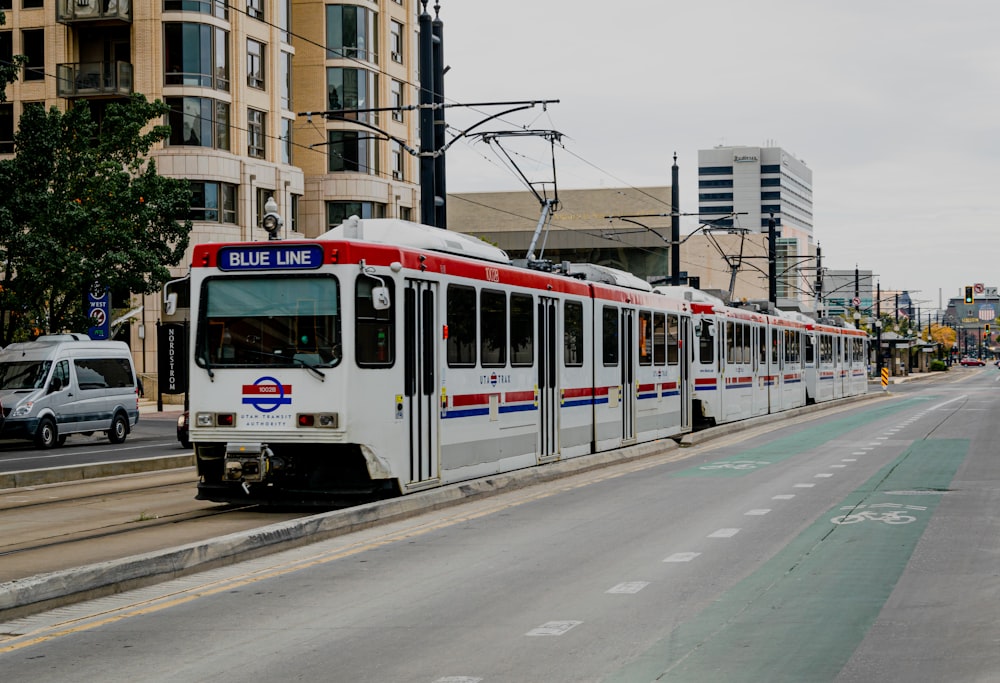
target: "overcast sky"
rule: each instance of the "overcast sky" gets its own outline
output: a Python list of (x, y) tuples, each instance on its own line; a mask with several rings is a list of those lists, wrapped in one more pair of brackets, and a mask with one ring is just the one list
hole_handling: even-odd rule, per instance
[[(506, 117), (502, 129), (520, 125), (557, 130), (566, 135), (555, 159), (560, 188), (669, 186), (673, 152), (678, 153), (682, 211), (697, 211), (697, 151), (720, 145), (779, 146), (805, 162), (813, 172), (815, 239), (823, 248), (824, 266), (835, 269), (871, 269), (884, 289), (908, 289), (926, 311), (974, 282), (1000, 286), (1000, 4), (993, 0), (847, 0), (812, 2), (785, 0), (595, 0), (516, 2), (438, 0), (445, 32), (446, 98), (450, 103), (557, 98), (561, 103)], [(448, 155), (448, 192), (495, 191), (524, 189), (483, 142), (455, 143)], [(547, 144), (538, 140), (534, 152), (517, 158), (534, 180), (551, 172)], [(448, 123), (462, 129), (497, 108), (477, 111), (450, 109)], [(684, 235), (698, 226), (693, 217), (681, 222)], [(669, 211), (668, 207), (641, 206), (635, 213)]]

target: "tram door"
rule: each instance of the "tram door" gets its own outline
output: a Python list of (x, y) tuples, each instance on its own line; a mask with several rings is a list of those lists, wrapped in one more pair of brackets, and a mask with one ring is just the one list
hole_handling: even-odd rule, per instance
[(560, 403), (558, 362), (559, 354), (557, 315), (559, 308), (557, 299), (547, 297), (539, 297), (537, 318), (538, 336), (537, 346), (538, 350), (537, 381), (538, 390), (539, 428), (538, 458), (540, 462), (555, 459), (559, 453), (559, 407)]
[(635, 374), (635, 363), (637, 350), (634, 330), (635, 322), (635, 313), (633, 309), (622, 307), (621, 312), (620, 330), (621, 356), (621, 378), (622, 394), (620, 398), (620, 404), (622, 412), (622, 444), (634, 442), (636, 435), (637, 396)]
[(692, 400), (691, 393), (691, 382), (693, 343), (692, 320), (687, 316), (680, 316), (680, 346), (678, 356), (680, 364), (678, 382), (681, 405), (680, 410), (680, 427), (682, 431), (689, 431), (691, 427)]
[(409, 426), (409, 481), (406, 487), (411, 489), (435, 483), (439, 480), (439, 413), (438, 401), (439, 385), (436, 348), (437, 315), (436, 311), (437, 285), (427, 281), (407, 280), (404, 296), (404, 330), (405, 418)]

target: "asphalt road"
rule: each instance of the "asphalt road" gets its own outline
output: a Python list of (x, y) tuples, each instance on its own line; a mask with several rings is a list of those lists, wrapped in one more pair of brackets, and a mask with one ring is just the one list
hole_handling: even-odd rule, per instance
[(224, 568), (0, 625), (0, 668), (5, 680), (144, 681), (320, 680), (449, 683), (625, 681), (905, 681), (909, 683), (996, 680), (1000, 666), (1000, 584), (997, 580), (1000, 462), (993, 447), (1000, 435), (999, 373), (989, 367), (895, 390), (891, 397), (798, 419), (686, 449), (480, 500)]
[(111, 444), (103, 433), (98, 432), (90, 436), (78, 434), (69, 435), (63, 446), (47, 450), (36, 450), (31, 442), (19, 440), (0, 440), (0, 473), (90, 464), (94, 463), (176, 455), (184, 452), (176, 438), (176, 421), (178, 412), (144, 413), (123, 444)]

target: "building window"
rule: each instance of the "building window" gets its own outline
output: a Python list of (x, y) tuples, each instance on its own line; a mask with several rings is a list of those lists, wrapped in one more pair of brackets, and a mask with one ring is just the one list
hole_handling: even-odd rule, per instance
[(412, 220), (412, 207), (399, 207), (399, 219), (408, 221)]
[(282, 163), (291, 165), (292, 161), (292, 145), (293, 119), (281, 118), (282, 131), (281, 136)]
[(247, 39), (247, 82), (248, 86), (259, 89), (265, 89), (265, 44), (253, 39)]
[(395, 180), (405, 180), (405, 172), (403, 150), (401, 144), (394, 140), (391, 143), (391, 152), (392, 178)]
[(252, 109), (247, 109), (248, 155), (255, 158), (265, 158), (266, 149), (265, 146), (265, 127), (266, 115), (263, 111)]
[(731, 175), (733, 172), (733, 166), (707, 166), (699, 168), (699, 175)]
[[(275, 191), (269, 188), (259, 187), (256, 190), (256, 219), (254, 223), (254, 226), (260, 227), (264, 216), (266, 212), (264, 208), (268, 199), (274, 197)], [(275, 202), (277, 203), (277, 198), (275, 198)]]
[(237, 209), (238, 187), (234, 184), (214, 182), (190, 181), (190, 185), (192, 192), (190, 219), (194, 221), (219, 222), (233, 224), (237, 224)]
[(294, 194), (290, 194), (290, 204), (288, 220), (289, 229), (293, 232), (299, 232), (298, 222), (299, 206), (300, 195)]
[(761, 173), (781, 173), (781, 166), (777, 164), (772, 165), (763, 165), (759, 168)]
[(228, 48), (229, 34), (224, 30), (203, 24), (191, 23), (165, 23), (164, 27), (165, 85), (189, 85), (205, 87), (228, 91), (230, 86)]
[(0, 153), (14, 153), (14, 116), (12, 103), (4, 103), (0, 105)]
[(12, 0), (0, 0), (0, 11), (5, 10), (12, 10), (13, 7)]
[(264, 18), (263, 0), (247, 0), (246, 8), (248, 16), (258, 19), (263, 20)]
[(375, 135), (366, 131), (328, 131), (328, 172), (357, 172), (375, 175), (379, 172), (378, 163), (378, 142)]
[(281, 41), (285, 43), (290, 43), (290, 26), (292, 10), (292, 0), (276, 0), (278, 11), (277, 25), (281, 32)]
[(326, 37), (327, 59), (337, 59), (341, 58), (358, 59), (376, 63), (378, 47), (377, 40), (377, 14), (369, 9), (348, 5), (327, 5), (326, 10)]
[(378, 107), (378, 76), (368, 70), (354, 68), (328, 67), (327, 74), (328, 110), (345, 110), (344, 118), (363, 121), (369, 123), (378, 123), (378, 116), (371, 112), (356, 113), (350, 110), (367, 109)]
[(352, 216), (357, 216), (362, 219), (385, 217), (385, 204), (363, 201), (327, 201), (326, 205), (327, 213), (327, 230), (331, 229), (341, 224), (348, 218)]
[(404, 51), (403, 48), (403, 24), (394, 20), (390, 20), (390, 43), (391, 57), (392, 61), (402, 64)]
[(0, 59), (3, 63), (8, 64), (12, 62), (13, 58), (13, 31), (0, 31)]
[(22, 30), (22, 50), (27, 59), (27, 64), (24, 69), (24, 81), (31, 81), (44, 80), (45, 74), (45, 50), (44, 29)]
[(228, 103), (209, 98), (189, 97), (169, 97), (164, 99), (171, 110), (168, 116), (168, 123), (172, 130), (167, 144), (173, 146), (200, 146), (226, 150), (230, 150), (230, 107)]
[(28, 9), (43, 8), (44, 4), (44, 0), (22, 0), (22, 9)]
[(391, 117), (393, 121), (403, 122), (404, 118), (402, 107), (405, 106), (403, 82), (393, 79), (390, 85), (390, 90), (391, 106), (394, 107)]
[(279, 65), (280, 63), (281, 75), (279, 84), (280, 90), (280, 102), (281, 108), (288, 110), (292, 110), (292, 101), (291, 97), (292, 89), (292, 53), (281, 51)]
[(196, 12), (210, 15), (225, 19), (229, 18), (228, 9), (228, 5), (226, 0), (164, 0), (164, 11), (179, 11)]

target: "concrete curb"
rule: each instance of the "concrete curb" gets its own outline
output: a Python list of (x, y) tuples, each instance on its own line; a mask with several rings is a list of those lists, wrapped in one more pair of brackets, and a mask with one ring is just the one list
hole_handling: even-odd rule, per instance
[(455, 484), (406, 496), (324, 513), (172, 548), (25, 578), (0, 584), (0, 620), (6, 621), (60, 606), (112, 594), (311, 543), (390, 521), (404, 519), (422, 512), (448, 507), (471, 499), (493, 495), (620, 463), (641, 459), (678, 449), (676, 441), (665, 439), (607, 452), (584, 456), (537, 467)]
[(151, 458), (123, 461), (116, 461), (40, 469), (0, 473), (0, 490), (37, 486), (103, 478), (171, 469), (193, 467), (195, 463), (193, 452), (174, 456), (162, 456)]

